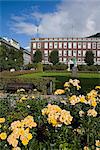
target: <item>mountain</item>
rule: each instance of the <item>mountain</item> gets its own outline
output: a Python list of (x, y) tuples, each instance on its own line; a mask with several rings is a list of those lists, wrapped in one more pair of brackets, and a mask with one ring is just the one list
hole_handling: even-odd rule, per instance
[(89, 38), (100, 38), (100, 33), (97, 33), (93, 35), (88, 37)]

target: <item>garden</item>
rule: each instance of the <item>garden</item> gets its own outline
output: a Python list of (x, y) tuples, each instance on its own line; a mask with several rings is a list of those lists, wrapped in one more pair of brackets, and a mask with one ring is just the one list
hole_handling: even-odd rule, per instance
[[(76, 79), (70, 79), (70, 73), (69, 76), (64, 83), (63, 79), (63, 86), (59, 89), (56, 88), (52, 96), (46, 95), (42, 95), (36, 88), (31, 92), (26, 92), (25, 89), (19, 89), (14, 93), (7, 93), (1, 97), (0, 102), (0, 149), (7, 150), (47, 150), (100, 150), (100, 134), (99, 130), (100, 126), (100, 121), (99, 117), (100, 113), (100, 87), (98, 82), (94, 84), (92, 89), (86, 88), (88, 89), (83, 88), (83, 84), (80, 80)], [(20, 77), (26, 78), (30, 76), (34, 76), (34, 74), (27, 74), (25, 75), (20, 75)], [(61, 75), (58, 75), (59, 77), (65, 75), (61, 73)], [(80, 73), (79, 78), (84, 75)], [(95, 74), (91, 77), (97, 77), (97, 75)], [(88, 88), (88, 82), (85, 82)], [(82, 93), (82, 89), (84, 89), (84, 93)], [(45, 72), (43, 76), (46, 76)], [(100, 79), (97, 78), (97, 81)], [(89, 78), (93, 81), (93, 79)], [(52, 75), (53, 77), (53, 72)], [(86, 77), (87, 78), (88, 74)]]

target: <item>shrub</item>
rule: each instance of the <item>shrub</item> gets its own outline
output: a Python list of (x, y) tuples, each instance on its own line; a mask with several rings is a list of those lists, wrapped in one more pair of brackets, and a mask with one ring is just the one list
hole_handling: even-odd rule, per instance
[(60, 70), (58, 71), (62, 70), (61, 71), (63, 70), (67, 70), (68, 66), (66, 64), (58, 63), (54, 65), (49, 64), (51, 65), (44, 65), (43, 68), (44, 71), (49, 70), (49, 71), (56, 70)]
[(43, 72), (43, 64), (39, 63), (37, 63), (36, 68), (38, 72)]
[(89, 66), (85, 65), (78, 65), (78, 70), (81, 71), (99, 71), (99, 66), (93, 65)]
[[(35, 97), (35, 95), (29, 94), (21, 94), (23, 93), (12, 95), (8, 95), (4, 98), (7, 103), (4, 103), (4, 99), (0, 100), (0, 114), (0, 125), (1, 123), (0, 133), (6, 133), (7, 137), (4, 139), (1, 138), (4, 137), (0, 134), (1, 141), (0, 145), (0, 149), (8, 150), (12, 149), (12, 144), (15, 149), (18, 145), (22, 149), (35, 149), (33, 150), (42, 149), (57, 149), (62, 150), (66, 149), (71, 150), (81, 150), (90, 149), (92, 150), (100, 148), (99, 129), (99, 118), (100, 104), (99, 97), (100, 91), (100, 86), (96, 86), (95, 88), (85, 95), (80, 95), (80, 91), (81, 87), (80, 85), (80, 81), (75, 79), (74, 80), (70, 79), (69, 81), (64, 83), (64, 89), (55, 91), (56, 96), (48, 98), (40, 96)], [(62, 94), (65, 93), (65, 98), (59, 94)], [(12, 106), (12, 100), (16, 102)], [(7, 111), (4, 110), (7, 108)], [(34, 121), (33, 119), (34, 116)]]

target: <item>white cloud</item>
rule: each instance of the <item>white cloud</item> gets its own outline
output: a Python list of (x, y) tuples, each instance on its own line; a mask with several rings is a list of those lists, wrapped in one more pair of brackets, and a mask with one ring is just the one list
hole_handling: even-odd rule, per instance
[(12, 19), (13, 23), (11, 29), (15, 31), (16, 33), (29, 35), (35, 37), (37, 32), (37, 25), (39, 26), (38, 29), (39, 28), (38, 32), (41, 37), (54, 37), (61, 36), (59, 37), (76, 36), (86, 36), (91, 35), (97, 32), (100, 32), (100, 25), (99, 27), (100, 21), (99, 17), (100, 11), (100, 1), (98, 0), (74, 0), (63, 0), (61, 3), (56, 6), (55, 11), (48, 13), (44, 13), (38, 12), (38, 10), (32, 13), (32, 11), (29, 15), (30, 19), (30, 21), (27, 16), (25, 19), (25, 15), (19, 16), (14, 16)]

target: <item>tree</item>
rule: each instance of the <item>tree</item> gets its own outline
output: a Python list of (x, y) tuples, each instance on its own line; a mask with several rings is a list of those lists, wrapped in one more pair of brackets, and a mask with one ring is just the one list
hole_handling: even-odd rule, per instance
[(42, 52), (40, 50), (36, 50), (35, 54), (33, 56), (33, 61), (34, 63), (38, 63), (42, 61)]
[(14, 48), (9, 47), (11, 48), (9, 48), (4, 45), (1, 45), (0, 48), (0, 70), (4, 70), (7, 69), (5, 70), (13, 68), (18, 69), (23, 65), (23, 52), (21, 50), (17, 50)]
[(94, 55), (92, 51), (86, 51), (85, 58), (84, 60), (87, 65), (89, 66), (94, 64)]
[(53, 50), (50, 54), (49, 59), (50, 62), (54, 64), (53, 65), (57, 64), (59, 61), (58, 51), (57, 50)]

